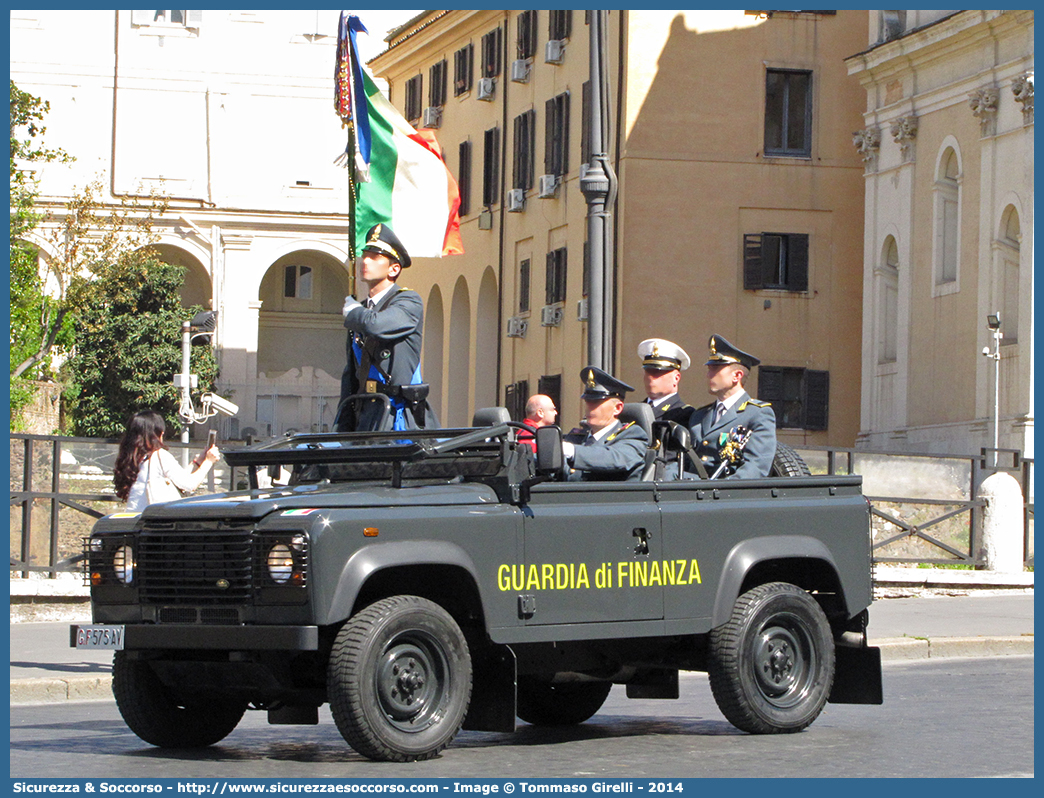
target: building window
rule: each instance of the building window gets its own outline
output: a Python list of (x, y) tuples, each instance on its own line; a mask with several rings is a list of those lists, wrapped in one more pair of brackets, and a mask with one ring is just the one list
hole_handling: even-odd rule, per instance
[(513, 188), (528, 190), (532, 188), (534, 176), (535, 136), (535, 111), (531, 110), (515, 117), (514, 123), (514, 135)]
[(201, 26), (202, 10), (187, 11), (183, 10), (143, 10), (141, 11), (132, 11), (132, 25), (137, 26), (159, 26), (197, 28)]
[(544, 375), (539, 378), (538, 385), (538, 393), (548, 396), (552, 401), (556, 409), (561, 413), (561, 384), (562, 380), (561, 375)]
[(499, 198), (500, 133), (499, 128), (493, 128), (485, 131), (484, 138), (483, 183), (483, 205), (488, 207), (498, 202)]
[(447, 61), (444, 59), (430, 66), (429, 75), (429, 106), (436, 107), (441, 107), (445, 105), (447, 92)]
[(528, 380), (521, 380), (512, 384), (505, 386), (505, 406), (512, 420), (521, 421), (525, 418), (525, 408), (528, 398)]
[(895, 362), (897, 358), (898, 298), (898, 280), (899, 258), (897, 245), (893, 237), (889, 236), (885, 244), (881, 266), (876, 270), (875, 279), (877, 283), (878, 319), (877, 341), (878, 363), (882, 364)]
[(459, 162), (457, 178), (460, 202), (458, 212), (461, 217), (467, 215), (470, 211), (471, 173), (472, 146), (470, 141), (464, 141), (459, 144)]
[(765, 117), (765, 156), (811, 157), (812, 94), (811, 87), (812, 73), (807, 71), (767, 70)]
[(760, 365), (758, 369), (758, 399), (771, 403), (776, 417), (776, 428), (786, 428), (812, 430), (826, 430), (828, 422), (829, 372), (798, 368), (775, 367)]
[(284, 298), (303, 299), (312, 299), (313, 276), (311, 267), (299, 265), (286, 265), (284, 269)]
[(556, 40), (569, 39), (571, 32), (572, 10), (551, 10), (549, 13), (549, 40)]
[(934, 189), (935, 209), (935, 240), (934, 244), (935, 278), (936, 285), (956, 284), (958, 277), (959, 249), (959, 218), (960, 200), (959, 177), (959, 161), (956, 153), (952, 148), (948, 148), (942, 157)]
[(566, 301), (567, 248), (563, 247), (547, 253), (545, 293), (545, 304), (549, 305)]
[(1003, 336), (1001, 346), (1018, 343), (1019, 307), (1022, 294), (1020, 288), (1021, 230), (1019, 214), (1014, 206), (1009, 206), (1002, 217), (1001, 236), (996, 244), (998, 271), (995, 293), (1001, 300), (992, 310), (1000, 310)]
[(531, 290), (531, 262), (528, 258), (521, 261), (519, 268), (518, 311), (520, 314), (529, 312), (531, 308), (530, 298)]
[(564, 92), (546, 102), (545, 147), (545, 159), (544, 168), (545, 174), (564, 176), (568, 171), (569, 115), (570, 96), (568, 92)]
[(473, 44), (469, 43), (464, 47), (456, 51), (454, 55), (454, 97), (459, 96), (471, 90), (473, 78)]
[(517, 31), (516, 41), (517, 59), (523, 59), (531, 58), (536, 54), (537, 38), (537, 12), (535, 9), (521, 12), (516, 19)]
[(585, 241), (583, 245), (582, 283), (582, 295), (585, 299), (589, 296), (590, 282), (590, 249), (589, 242)]
[(501, 28), (497, 27), (483, 36), (481, 43), (481, 71), (482, 77), (495, 77), (500, 75), (502, 55), (502, 39), (503, 33)]
[(582, 84), (581, 137), (581, 163), (585, 164), (590, 163), (591, 158), (590, 139), (589, 132), (591, 128), (591, 85), (589, 80)]
[(406, 81), (405, 88), (405, 96), (404, 115), (408, 121), (412, 122), (420, 119), (422, 107), (422, 98), (423, 76), (418, 74)]
[(748, 290), (769, 289), (803, 292), (808, 290), (808, 262), (809, 236), (804, 234), (760, 233), (744, 235), (744, 288)]

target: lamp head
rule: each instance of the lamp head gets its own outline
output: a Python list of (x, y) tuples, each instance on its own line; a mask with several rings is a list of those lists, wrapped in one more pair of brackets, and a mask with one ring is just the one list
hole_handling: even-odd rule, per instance
[(999, 312), (987, 315), (987, 327), (992, 331), (996, 331), (1000, 329), (1001, 325), (1001, 318)]

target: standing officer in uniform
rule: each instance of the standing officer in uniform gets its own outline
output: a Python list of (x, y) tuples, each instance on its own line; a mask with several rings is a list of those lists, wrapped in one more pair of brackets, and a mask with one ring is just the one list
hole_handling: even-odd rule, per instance
[(623, 408), (625, 393), (634, 389), (597, 367), (587, 366), (579, 373), (585, 387), (581, 397), (585, 401), (586, 411), (580, 428), (573, 430), (563, 438), (563, 455), (571, 468), (570, 481), (623, 480), (640, 477), (649, 441), (644, 430), (633, 422), (623, 424), (617, 419)]
[(680, 346), (664, 339), (653, 338), (642, 341), (638, 347), (638, 355), (642, 358), (643, 376), (647, 397), (646, 402), (653, 407), (655, 420), (675, 421), (683, 424), (687, 422), (692, 409), (679, 395), (678, 390), (682, 372), (690, 366), (690, 358)]
[[(432, 428), (438, 424), (426, 400), (429, 387), (422, 383), (420, 365), (422, 338), (423, 306), (421, 297), (414, 291), (396, 285), (400, 272), (411, 265), (411, 258), (397, 236), (387, 225), (376, 224), (368, 232), (362, 251), (360, 276), (370, 289), (365, 304), (347, 296), (342, 311), (345, 328), (349, 331), (346, 349), (347, 363), (341, 379), (341, 399), (334, 427), (337, 431)], [(376, 398), (345, 401), (346, 397), (357, 394), (371, 394)], [(384, 402), (377, 399), (379, 394), (386, 395), (391, 403), (387, 411)]]
[(768, 476), (775, 456), (776, 444), (776, 426), (774, 412), (770, 404), (750, 397), (743, 387), (747, 374), (761, 361), (734, 346), (719, 335), (710, 335), (710, 358), (706, 361), (709, 392), (717, 397), (717, 401), (694, 410), (689, 423), (696, 453), (707, 465), (708, 472), (713, 472), (721, 462), (721, 447), (727, 442), (730, 432), (742, 426), (751, 432), (742, 454), (742, 460), (732, 476), (743, 478)]

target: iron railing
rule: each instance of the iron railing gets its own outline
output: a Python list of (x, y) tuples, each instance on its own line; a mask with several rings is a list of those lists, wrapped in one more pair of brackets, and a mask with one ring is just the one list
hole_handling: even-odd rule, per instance
[[(795, 446), (815, 474), (862, 474), (875, 522), (874, 561), (981, 566), (980, 518), (983, 503), (975, 498), (981, 480), (998, 469), (1011, 473), (1021, 482), (1024, 499), (1024, 551), (1027, 564), (1033, 561), (1033, 459), (1023, 459), (1016, 450), (997, 450), (1003, 458), (1001, 467), (991, 466), (994, 450), (985, 448), (979, 455), (902, 454), (830, 447)], [(112, 490), (111, 476), (119, 442), (114, 440), (13, 433), (11, 439), (11, 571), (26, 577), (31, 571), (49, 574), (79, 570), (82, 540), (95, 520), (114, 510), (119, 503)], [(224, 466), (210, 472), (205, 490), (213, 493), (218, 483), (233, 489), (243, 482), (242, 475)], [(172, 440), (168, 445), (177, 456), (185, 445)]]

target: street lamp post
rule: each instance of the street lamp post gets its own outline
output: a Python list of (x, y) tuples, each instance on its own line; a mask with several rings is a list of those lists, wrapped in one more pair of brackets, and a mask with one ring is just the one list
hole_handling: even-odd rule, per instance
[(994, 431), (993, 442), (994, 458), (994, 467), (998, 466), (999, 432), (999, 381), (1000, 341), (1003, 336), (1001, 329), (1001, 318), (999, 310), (987, 316), (987, 328), (991, 331), (994, 342), (994, 348), (992, 354), (988, 346), (983, 348), (982, 354), (994, 361)]

